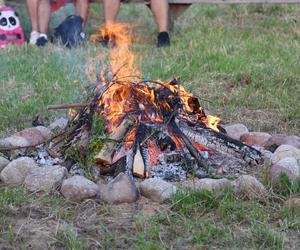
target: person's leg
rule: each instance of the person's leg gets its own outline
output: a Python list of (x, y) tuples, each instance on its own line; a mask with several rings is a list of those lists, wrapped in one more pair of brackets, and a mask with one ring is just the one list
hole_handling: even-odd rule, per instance
[(162, 47), (169, 46), (170, 44), (170, 40), (168, 32), (168, 4), (167, 0), (151, 0), (151, 9), (155, 19), (159, 33), (157, 39), (157, 47)]
[(50, 5), (50, 1), (48, 0), (39, 0), (38, 12), (38, 16), (39, 28), (40, 33), (47, 34), (49, 25), (51, 12)]
[(151, 9), (158, 28), (159, 33), (160, 32), (167, 32), (168, 30), (168, 4), (167, 0), (151, 0)]
[(120, 0), (103, 0), (104, 16), (105, 22), (105, 26), (108, 26), (114, 23), (118, 14), (120, 6)]
[(48, 41), (48, 36), (47, 36), (50, 19), (51, 13), (50, 5), (50, 1), (48, 0), (39, 0), (38, 11), (38, 17), (39, 29), (40, 35), (36, 42), (36, 45), (40, 46), (44, 46)]
[(27, 4), (30, 18), (31, 22), (31, 25), (32, 31), (39, 31), (38, 20), (38, 8), (39, 0), (27, 0)]
[(78, 0), (75, 2), (76, 14), (82, 17), (84, 22), (83, 23), (83, 27), (85, 27), (86, 22), (88, 14), (89, 2), (88, 0)]

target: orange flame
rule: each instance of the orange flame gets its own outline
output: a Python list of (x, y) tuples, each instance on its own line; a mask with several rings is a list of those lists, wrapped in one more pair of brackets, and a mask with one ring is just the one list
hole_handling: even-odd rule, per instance
[(136, 59), (134, 54), (130, 49), (132, 42), (132, 35), (129, 30), (132, 30), (133, 25), (126, 24), (122, 23), (115, 23), (108, 26), (101, 30), (102, 37), (107, 37), (112, 43), (113, 48), (110, 51), (110, 60), (111, 72), (118, 75), (118, 78), (131, 76), (130, 79), (140, 76), (140, 71), (136, 65)]
[(218, 125), (218, 124), (220, 120), (220, 118), (215, 116), (209, 115), (207, 115), (202, 121), (204, 122), (207, 127), (219, 132)]
[[(105, 118), (107, 125), (108, 132), (113, 132), (126, 114), (132, 113), (139, 115), (139, 119), (155, 123), (159, 123), (163, 122), (164, 118), (161, 114), (160, 106), (166, 110), (174, 110), (169, 101), (176, 96), (180, 98), (184, 111), (196, 117), (197, 121), (200, 121), (208, 127), (218, 131), (217, 125), (220, 119), (218, 117), (208, 116), (205, 115), (197, 99), (190, 93), (185, 90), (183, 86), (172, 82), (166, 83), (158, 81), (159, 85), (167, 88), (176, 95), (171, 95), (164, 100), (163, 98), (156, 100), (156, 92), (162, 89), (147, 85), (139, 84), (140, 78), (140, 71), (136, 64), (137, 60), (130, 48), (132, 41), (132, 36), (130, 32), (132, 25), (124, 24), (112, 24), (101, 30), (101, 37), (110, 40), (112, 44), (112, 48), (110, 48), (109, 54), (110, 70), (112, 79), (111, 83), (107, 81), (110, 85), (104, 93), (98, 103), (100, 115)], [(105, 79), (104, 74), (105, 70), (102, 74), (102, 79)], [(129, 137), (134, 135), (133, 130)]]

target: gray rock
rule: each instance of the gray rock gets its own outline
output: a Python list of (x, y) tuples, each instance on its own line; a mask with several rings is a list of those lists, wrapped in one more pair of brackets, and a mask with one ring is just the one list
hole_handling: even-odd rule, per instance
[(287, 157), (292, 157), (296, 159), (299, 165), (300, 163), (300, 149), (297, 148), (293, 146), (287, 145), (282, 145), (278, 147), (273, 154), (271, 159), (271, 163), (274, 164), (280, 160)]
[(300, 168), (298, 164), (296, 159), (292, 157), (287, 157), (278, 161), (271, 167), (270, 172), (270, 176), (272, 183), (277, 183), (281, 174), (284, 173), (288, 176), (291, 181), (294, 181), (299, 177), (300, 173)]
[(234, 139), (239, 140), (240, 140), (241, 135), (248, 133), (249, 133), (248, 128), (244, 125), (239, 123), (237, 124), (227, 125), (224, 127), (226, 131), (228, 136)]
[(19, 136), (25, 138), (29, 143), (29, 145), (36, 145), (44, 142), (49, 137), (46, 137), (42, 134), (38, 128), (39, 127), (34, 127), (30, 128), (27, 128), (21, 131), (14, 134), (13, 136)]
[(53, 135), (51, 130), (49, 128), (42, 126), (38, 126), (34, 128), (38, 129), (36, 130), (40, 130), (39, 131), (44, 138), (44, 139), (48, 140), (47, 139), (51, 138), (52, 134)]
[(34, 146), (43, 142), (51, 137), (52, 133), (48, 128), (42, 126), (38, 126), (36, 127), (28, 128), (18, 132), (6, 138), (0, 140), (0, 147), (5, 147), (9, 148), (22, 147)]
[(1, 171), (0, 178), (5, 184), (12, 185), (20, 185), (24, 183), (25, 178), (29, 173), (32, 169), (37, 168), (38, 166), (35, 161), (31, 158), (27, 157), (21, 157), (11, 162)]
[(255, 199), (262, 200), (266, 197), (267, 193), (267, 191), (262, 183), (258, 181), (255, 177), (247, 175), (242, 175), (237, 179), (232, 182), (232, 184), (235, 194), (242, 198), (250, 199)]
[(276, 135), (272, 135), (272, 137), (262, 145), (269, 150), (273, 152), (281, 145), (285, 144), (286, 145), (290, 145), (300, 149), (300, 137), (298, 136), (290, 136), (282, 134), (274, 134)]
[(135, 185), (133, 178), (124, 173), (121, 173), (118, 175), (111, 181), (106, 185), (100, 182), (99, 181), (98, 185), (100, 188), (99, 199), (104, 202), (112, 204), (131, 203), (135, 202), (138, 198), (138, 191)]
[(93, 198), (95, 198), (100, 191), (99, 187), (93, 182), (89, 180), (82, 176), (76, 175), (72, 177), (67, 179), (65, 179), (62, 183), (61, 190), (60, 190), (63, 196), (68, 199), (74, 201), (80, 201), (84, 199)]
[(4, 168), (5, 167), (9, 164), (10, 161), (5, 158), (1, 156), (0, 157), (0, 173)]
[(25, 138), (20, 136), (11, 136), (0, 140), (0, 147), (10, 148), (15, 147), (26, 147), (30, 146), (30, 142)]
[(63, 180), (67, 175), (67, 169), (64, 167), (57, 165), (53, 166), (48, 166), (36, 168), (31, 170), (29, 174), (25, 177), (24, 184), (27, 189), (33, 192), (40, 191), (47, 191), (52, 190), (57, 188), (61, 185)]
[(66, 128), (68, 124), (68, 119), (62, 117), (58, 119), (53, 122), (49, 125), (49, 129), (51, 129), (53, 131), (58, 130), (62, 130)]
[(262, 146), (258, 145), (253, 145), (252, 147), (256, 149), (261, 152), (263, 159), (266, 160), (270, 161), (272, 157), (273, 153), (271, 151), (267, 150)]
[(295, 209), (296, 211), (300, 212), (300, 196), (296, 197), (292, 197), (285, 201), (284, 205), (289, 208)]
[(159, 178), (150, 178), (141, 182), (139, 186), (141, 194), (146, 197), (154, 201), (161, 202), (163, 202), (170, 199), (172, 195), (176, 193), (177, 189), (178, 188), (174, 185)]
[(246, 133), (242, 135), (241, 134), (240, 140), (246, 144), (251, 146), (254, 145), (263, 145), (267, 140), (271, 138), (271, 135), (267, 133), (261, 132), (248, 132), (250, 133)]
[(220, 179), (202, 178), (204, 179), (197, 179), (194, 181), (190, 181), (192, 180), (187, 181), (182, 184), (183, 187), (191, 189), (196, 191), (207, 190), (213, 193), (218, 197), (223, 196), (226, 192), (231, 186), (231, 182), (227, 179), (226, 178)]

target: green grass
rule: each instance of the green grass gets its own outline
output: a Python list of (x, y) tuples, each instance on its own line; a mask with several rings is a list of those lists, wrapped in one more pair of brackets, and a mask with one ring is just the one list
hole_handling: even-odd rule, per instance
[[(167, 80), (180, 76), (185, 87), (204, 100), (203, 105), (221, 117), (225, 123), (232, 122), (243, 122), (252, 130), (260, 130), (273, 133), (278, 132), (297, 134), (300, 130), (299, 96), (300, 88), (299, 50), (300, 46), (299, 17), (300, 7), (296, 5), (196, 5), (187, 10), (179, 19), (172, 34), (172, 47), (160, 50), (155, 49), (156, 30), (150, 11), (142, 5), (123, 5), (118, 20), (139, 24), (134, 33), (142, 41), (132, 47), (138, 56), (137, 64), (141, 67), (142, 76), (148, 79), (158, 79)], [(93, 83), (85, 73), (91, 57), (99, 53), (102, 57), (98, 66), (98, 73), (105, 60), (107, 50), (89, 43), (86, 47), (75, 50), (65, 50), (51, 46), (43, 49), (30, 47), (1, 50), (0, 93), (1, 97), (0, 114), (0, 134), (7, 134), (10, 130), (20, 129), (29, 125), (33, 117), (39, 114), (47, 121), (61, 114), (47, 111), (46, 107), (50, 104), (75, 102), (83, 98), (83, 87)], [(101, 5), (92, 5), (87, 32), (91, 35), (96, 29), (103, 22)], [(69, 7), (55, 15), (52, 21), (51, 31), (73, 9)], [(22, 20), (27, 34), (30, 28), (26, 10), (17, 5), (21, 13)]]
[[(300, 41), (300, 5), (196, 5), (191, 7), (179, 19), (171, 36), (172, 40), (172, 47), (159, 50), (155, 48), (156, 30), (150, 11), (142, 5), (125, 5), (121, 10), (119, 20), (139, 24), (134, 33), (138, 38), (138, 42), (132, 47), (138, 56), (136, 61), (144, 78), (167, 80), (180, 76), (184, 86), (202, 99), (203, 106), (221, 117), (224, 123), (241, 122), (247, 125), (251, 130), (275, 133), (300, 134), (300, 104), (299, 100), (300, 86)], [(39, 249), (39, 242), (49, 242), (50, 246), (71, 249), (102, 249), (192, 249), (225, 248), (268, 249), (295, 248), (299, 242), (300, 215), (298, 211), (283, 206), (281, 202), (283, 197), (299, 192), (297, 185), (283, 179), (276, 195), (263, 203), (241, 200), (233, 195), (229, 190), (225, 197), (219, 198), (208, 192), (192, 192), (176, 194), (171, 202), (165, 205), (149, 204), (140, 201), (138, 205), (107, 206), (89, 201), (78, 204), (69, 203), (55, 193), (30, 195), (22, 188), (0, 187), (0, 249), (3, 244), (17, 248), (27, 247), (33, 237), (39, 238), (31, 247)], [(15, 47), (0, 51), (0, 135), (3, 136), (28, 126), (36, 115), (40, 115), (46, 123), (65, 112), (47, 112), (47, 105), (52, 104), (77, 102), (84, 99), (85, 87), (94, 84), (94, 74), (88, 75), (87, 70), (92, 58), (99, 54), (100, 58), (96, 65), (95, 73), (99, 73), (106, 62), (108, 50), (88, 42), (84, 47), (72, 50), (64, 49), (51, 45), (44, 48), (38, 48), (29, 46)], [(96, 26), (103, 23), (101, 5), (92, 5), (87, 31), (90, 35), (96, 30)], [(28, 229), (40, 228), (43, 232), (49, 230), (50, 237), (36, 235), (30, 231), (25, 237), (22, 229), (28, 223), (34, 223)], [(30, 31), (29, 20), (24, 6), (16, 4), (21, 16), (26, 35)], [(53, 17), (51, 30), (73, 9), (69, 7)], [(156, 215), (147, 216), (144, 209), (150, 206)]]
[(57, 232), (56, 239), (56, 245), (60, 247), (64, 247), (65, 249), (76, 250), (82, 250), (86, 249), (86, 242), (82, 241), (81, 241), (77, 238), (77, 234), (73, 231), (68, 226), (64, 226)]
[(24, 188), (20, 187), (1, 187), (0, 185), (0, 209), (1, 209), (7, 206), (19, 206), (28, 201), (29, 194), (28, 193)]

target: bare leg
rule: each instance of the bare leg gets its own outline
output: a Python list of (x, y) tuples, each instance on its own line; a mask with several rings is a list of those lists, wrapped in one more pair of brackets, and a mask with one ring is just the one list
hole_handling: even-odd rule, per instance
[(32, 31), (39, 31), (38, 18), (38, 8), (39, 0), (27, 0), (27, 4), (30, 17), (31, 23)]
[(77, 0), (76, 3), (75, 7), (76, 9), (76, 14), (82, 17), (84, 21), (83, 23), (83, 27), (85, 27), (88, 14), (89, 2), (88, 0)]
[(50, 20), (51, 11), (50, 10), (50, 1), (48, 0), (39, 0), (38, 12), (39, 30), (40, 33), (47, 34), (48, 30), (48, 28)]
[(104, 13), (105, 25), (108, 26), (114, 23), (118, 14), (120, 6), (120, 0), (103, 0)]
[(158, 28), (159, 33), (160, 32), (166, 32), (168, 29), (168, 4), (167, 0), (151, 0), (151, 9)]

